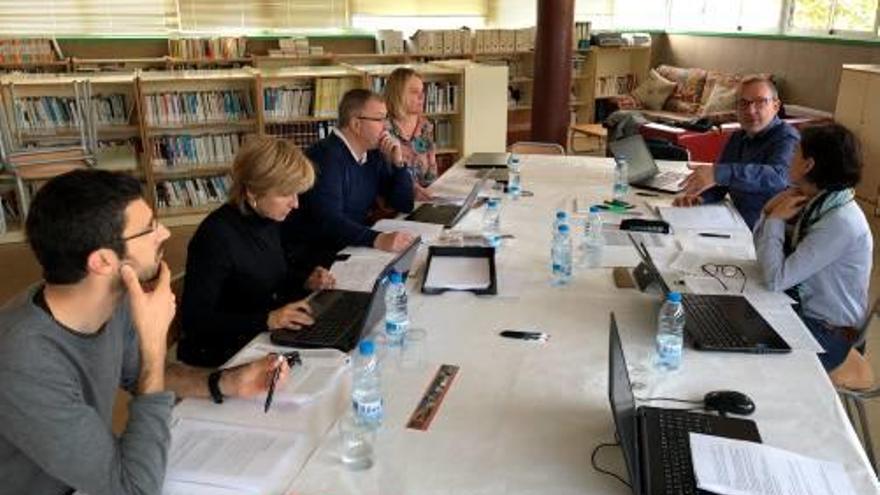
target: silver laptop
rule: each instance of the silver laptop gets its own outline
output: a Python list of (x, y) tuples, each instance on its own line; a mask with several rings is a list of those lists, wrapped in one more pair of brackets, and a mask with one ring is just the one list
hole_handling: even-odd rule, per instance
[(679, 193), (683, 188), (680, 184), (689, 174), (678, 172), (661, 172), (657, 166), (642, 136), (637, 134), (626, 138), (610, 142), (608, 146), (615, 160), (625, 159), (628, 164), (628, 178), (631, 186), (671, 193)]

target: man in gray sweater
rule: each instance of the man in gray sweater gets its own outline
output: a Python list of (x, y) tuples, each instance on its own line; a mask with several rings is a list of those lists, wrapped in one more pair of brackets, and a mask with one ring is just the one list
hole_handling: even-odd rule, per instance
[[(65, 494), (77, 490), (93, 495), (158, 494), (162, 489), (170, 438), (169, 423), (175, 396), (210, 396), (221, 403), (223, 395), (251, 396), (264, 392), (276, 366), (282, 366), (282, 376), (288, 372), (285, 361), (270, 357), (221, 373), (173, 364), (166, 366), (166, 338), (176, 307), (168, 267), (162, 260), (162, 245), (170, 234), (143, 199), (138, 180), (121, 174), (83, 170), (65, 174), (48, 182), (35, 196), (25, 227), (29, 243), (43, 269), (45, 282), (25, 292), (0, 311), (0, 494)], [(119, 386), (133, 393), (126, 430), (117, 438), (111, 432), (112, 407)]]

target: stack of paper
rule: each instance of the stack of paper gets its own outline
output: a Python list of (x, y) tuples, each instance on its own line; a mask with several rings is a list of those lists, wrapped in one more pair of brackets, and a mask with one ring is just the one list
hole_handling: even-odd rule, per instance
[(675, 230), (694, 230), (725, 231), (743, 229), (745, 225), (727, 205), (722, 204), (718, 205), (707, 205), (687, 208), (679, 207), (659, 207), (658, 211), (662, 218), (670, 224)]
[(722, 495), (856, 495), (841, 463), (818, 460), (762, 444), (707, 435), (690, 433), (690, 443), (694, 472), (698, 488)]

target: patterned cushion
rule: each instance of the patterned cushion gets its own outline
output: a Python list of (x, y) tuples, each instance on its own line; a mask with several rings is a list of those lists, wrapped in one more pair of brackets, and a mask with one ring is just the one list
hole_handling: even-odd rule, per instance
[(734, 112), (736, 109), (737, 92), (739, 84), (739, 76), (731, 76), (724, 79), (720, 79), (714, 80), (710, 89), (708, 78), (700, 113), (703, 116), (720, 112)]
[(609, 98), (618, 110), (634, 110), (641, 109), (641, 103), (632, 96), (630, 95), (622, 95), (620, 96), (615, 96)]
[(648, 76), (631, 94), (636, 100), (640, 101), (645, 109), (652, 110), (660, 110), (666, 101), (676, 88), (676, 83), (663, 78), (657, 71), (651, 70)]
[(707, 74), (707, 70), (696, 68), (681, 68), (665, 65), (661, 65), (656, 70), (660, 75), (666, 79), (677, 83), (676, 88), (672, 95), (666, 102), (663, 108), (670, 111), (684, 113), (694, 114), (698, 113), (705, 83)]

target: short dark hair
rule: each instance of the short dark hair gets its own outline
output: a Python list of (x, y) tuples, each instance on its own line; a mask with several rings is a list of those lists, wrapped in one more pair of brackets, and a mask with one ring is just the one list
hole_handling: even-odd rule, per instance
[(339, 104), (338, 111), (338, 120), (339, 128), (346, 128), (350, 123), (363, 109), (370, 100), (384, 101), (381, 95), (367, 89), (357, 88), (348, 91), (344, 94)]
[(26, 232), (28, 243), (42, 267), (45, 281), (54, 284), (74, 284), (86, 277), (88, 256), (97, 249), (110, 248), (121, 257), (127, 253), (122, 236), (125, 226), (125, 210), (130, 203), (142, 197), (141, 186), (137, 179), (124, 174), (97, 170), (76, 170), (51, 179), (36, 194), (30, 207), (26, 223)]
[(806, 179), (815, 184), (818, 188), (828, 190), (839, 190), (855, 186), (860, 180), (861, 176), (862, 162), (858, 138), (848, 128), (836, 123), (806, 127), (801, 132), (800, 148), (804, 158), (812, 158), (815, 166), (806, 174)]
[(745, 77), (741, 80), (738, 92), (741, 92), (743, 87), (754, 84), (764, 84), (770, 91), (773, 98), (778, 99), (779, 98), (778, 89), (772, 78), (766, 75), (751, 75)]

